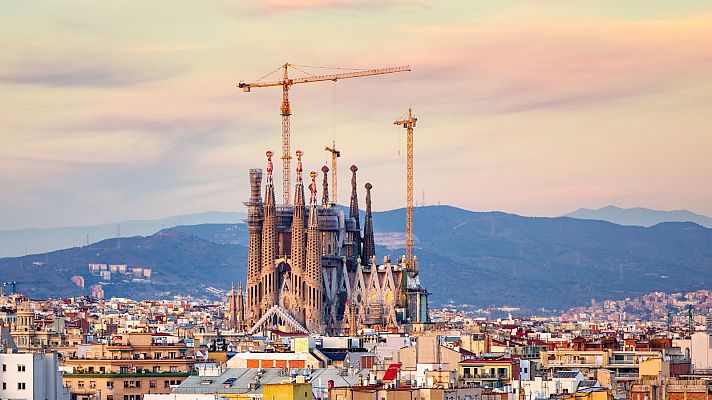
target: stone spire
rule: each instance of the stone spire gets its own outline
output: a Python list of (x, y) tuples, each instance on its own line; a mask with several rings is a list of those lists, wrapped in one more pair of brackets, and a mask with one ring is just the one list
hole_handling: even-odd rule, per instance
[(328, 176), (329, 168), (325, 165), (320, 169), (323, 173), (323, 180), (322, 187), (323, 185), (322, 202), (322, 206), (326, 207), (329, 203), (328, 181)]
[(261, 195), (262, 169), (251, 169), (249, 172), (249, 177), (251, 189), (251, 196), (248, 202), (244, 203), (248, 210), (248, 224), (249, 236), (248, 255), (247, 290), (246, 315), (248, 323), (252, 325), (256, 322), (259, 317), (259, 310), (261, 293), (259, 289), (259, 285), (261, 277), (262, 260), (261, 255), (262, 248), (261, 243), (262, 237), (262, 228), (264, 215), (263, 204)]
[(320, 234), (318, 230), (318, 218), (316, 185), (315, 181), (317, 174), (314, 170), (310, 174), (312, 181), (309, 187), (311, 192), (309, 218), (307, 234), (306, 264), (305, 279), (306, 292), (303, 299), (305, 306), (305, 318), (307, 322), (307, 329), (313, 332), (317, 332), (321, 330), (322, 314), (322, 265), (320, 251)]
[(302, 162), (301, 158), (303, 154), (299, 149), (296, 153), (297, 157), (296, 178), (295, 192), (291, 233), (291, 264), (292, 282), (293, 290), (296, 295), (298, 304), (301, 304), (301, 284), (305, 267), (306, 241), (305, 218), (306, 220), (304, 190), (302, 176)]
[(350, 209), (349, 216), (355, 219), (355, 223), (356, 233), (353, 239), (353, 247), (354, 245), (353, 257), (360, 257), (361, 253), (361, 241), (360, 228), (359, 207), (358, 202), (357, 191), (356, 172), (358, 171), (358, 167), (355, 165), (351, 165), (350, 170), (352, 171), (351, 186), (352, 190), (350, 204)]
[(235, 284), (233, 280), (231, 287), (228, 297), (228, 317), (229, 327), (232, 331), (237, 329), (237, 298), (235, 288)]
[(275, 197), (272, 179), (272, 151), (266, 153), (268, 159), (267, 176), (267, 184), (265, 190), (264, 219), (262, 233), (262, 251), (261, 255), (262, 261), (261, 279), (263, 292), (262, 297), (261, 312), (265, 312), (274, 305), (278, 304), (278, 282), (275, 261), (277, 253), (277, 242)]
[(374, 237), (372, 217), (371, 198), (371, 192), (372, 186), (369, 182), (365, 184), (366, 192), (366, 212), (364, 228), (363, 249), (363, 258), (369, 260), (375, 255), (375, 242)]
[(237, 314), (236, 321), (236, 331), (246, 331), (245, 322), (244, 299), (242, 284), (242, 281), (238, 281), (237, 295), (236, 302), (236, 310)]

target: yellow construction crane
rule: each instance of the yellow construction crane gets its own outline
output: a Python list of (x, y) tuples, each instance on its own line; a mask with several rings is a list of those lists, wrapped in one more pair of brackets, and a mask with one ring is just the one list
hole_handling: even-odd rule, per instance
[(337, 158), (340, 157), (340, 151), (336, 149), (335, 141), (332, 141), (332, 147), (325, 147), (325, 151), (331, 152), (332, 158), (332, 204), (338, 204), (337, 201)]
[(407, 131), (407, 161), (406, 194), (407, 198), (406, 203), (406, 262), (408, 267), (413, 268), (413, 129), (416, 125), (417, 118), (412, 115), (412, 110), (410, 107), (407, 114), (404, 118), (394, 121), (394, 125), (402, 125)]
[[(237, 86), (245, 92), (250, 92), (251, 88), (282, 86), (282, 101), (280, 111), (282, 119), (282, 186), (283, 204), (287, 205), (290, 204), (290, 190), (291, 186), (290, 182), (291, 170), (290, 162), (291, 158), (290, 151), (290, 123), (291, 107), (289, 99), (289, 91), (291, 86), (296, 84), (325, 81), (336, 81), (342, 79), (354, 78), (410, 71), (410, 66), (404, 66), (388, 68), (374, 69), (349, 69), (349, 72), (321, 75), (313, 75), (304, 77), (290, 78), (288, 72), (290, 68), (311, 75), (299, 68), (312, 68), (344, 70), (348, 68), (334, 68), (306, 66), (286, 63), (276, 70), (257, 81), (252, 83), (240, 82)], [(277, 81), (265, 82), (260, 81), (273, 73), (282, 70), (282, 79)]]

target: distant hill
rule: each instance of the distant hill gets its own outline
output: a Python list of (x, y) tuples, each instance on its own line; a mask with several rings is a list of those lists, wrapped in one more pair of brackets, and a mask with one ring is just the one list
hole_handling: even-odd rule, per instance
[(711, 229), (712, 225), (712, 218), (685, 210), (663, 211), (644, 208), (620, 208), (612, 205), (598, 209), (590, 209), (582, 208), (564, 216), (581, 219), (590, 219), (606, 221), (622, 225), (651, 226), (665, 222), (693, 222)]
[(46, 252), (58, 249), (86, 245), (88, 239), (90, 243), (110, 238), (115, 238), (117, 234), (117, 225), (120, 225), (121, 236), (126, 237), (151, 235), (162, 229), (184, 224), (189, 225), (209, 223), (234, 223), (239, 222), (247, 216), (243, 212), (223, 212), (213, 211), (201, 213), (175, 216), (156, 220), (135, 220), (81, 227), (37, 228), (0, 231), (0, 257), (9, 257)]
[[(451, 300), (458, 304), (470, 304), (477, 307), (510, 305), (529, 310), (560, 310), (589, 303), (591, 299), (619, 299), (653, 291), (676, 292), (708, 288), (712, 283), (712, 230), (690, 222), (661, 223), (651, 227), (624, 226), (602, 221), (562, 217), (552, 218), (526, 217), (498, 212), (474, 212), (447, 206), (416, 207), (414, 217), (416, 254), (421, 262), (421, 280), (429, 289), (433, 306), (443, 304)], [(228, 290), (231, 280), (245, 280), (248, 232), (244, 223), (185, 225), (163, 230), (152, 236), (117, 239), (107, 239), (91, 245), (29, 256), (0, 259), (0, 273), (5, 281), (19, 281), (18, 290), (32, 297), (54, 297), (86, 294), (89, 290), (77, 288), (68, 280), (74, 275), (84, 275), (87, 287), (101, 280), (89, 274), (88, 263), (125, 263), (131, 266), (153, 268), (153, 284), (134, 283), (122, 276), (115, 277), (105, 288), (107, 295), (145, 298), (166, 297), (181, 293), (210, 298), (209, 286)], [(377, 253), (379, 262), (387, 253), (394, 258), (405, 253), (402, 244), (405, 210), (400, 209), (374, 213), (374, 223), (378, 239)]]
[[(147, 237), (134, 237), (104, 240), (87, 246), (67, 249), (42, 254), (0, 259), (0, 273), (5, 281), (18, 281), (18, 291), (32, 298), (63, 297), (89, 294), (89, 286), (103, 281), (97, 276), (92, 276), (88, 269), (88, 263), (127, 264), (131, 267), (152, 268), (152, 283), (141, 283), (131, 282), (131, 277), (113, 273), (111, 279), (104, 287), (106, 296), (145, 298), (167, 298), (178, 294), (202, 297), (211, 297), (205, 288), (212, 285), (225, 289), (229, 287), (230, 278), (243, 279), (246, 269), (247, 248), (243, 246), (219, 244), (177, 231), (168, 229)], [(85, 289), (80, 288), (71, 283), (70, 278), (76, 274), (85, 277)], [(4, 290), (12, 290), (7, 285)]]

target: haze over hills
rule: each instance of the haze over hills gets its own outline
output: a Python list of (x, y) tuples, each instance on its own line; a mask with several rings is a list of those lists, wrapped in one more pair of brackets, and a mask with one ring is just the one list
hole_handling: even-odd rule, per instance
[[(576, 219), (565, 217), (550, 218), (526, 217), (498, 212), (474, 212), (447, 206), (431, 206), (415, 208), (416, 253), (421, 263), (421, 279), (432, 294), (432, 305), (439, 305), (451, 300), (459, 304), (516, 306), (528, 310), (545, 309), (561, 309), (589, 303), (591, 299), (619, 299), (653, 291), (691, 291), (707, 287), (712, 283), (712, 230), (693, 223), (663, 223), (652, 227), (624, 226), (602, 221)], [(0, 272), (8, 280), (20, 280), (20, 291), (34, 297), (63, 296), (88, 293), (70, 284), (69, 277), (76, 274), (85, 276), (88, 286), (99, 279), (88, 275), (87, 263), (126, 263), (131, 266), (150, 267), (154, 272), (153, 283), (140, 285), (116, 281), (104, 288), (108, 296), (128, 296), (142, 298), (178, 293), (209, 296), (204, 287), (229, 288), (231, 280), (245, 280), (247, 229), (243, 223), (235, 224), (206, 224), (174, 227), (145, 238), (124, 238), (119, 249), (114, 238), (90, 246), (19, 258), (0, 259)], [(404, 252), (401, 239), (404, 228), (405, 209), (374, 213), (375, 230), (379, 235), (378, 260), (388, 253), (394, 258)]]
[(711, 229), (712, 225), (712, 218), (685, 210), (664, 211), (638, 207), (634, 208), (622, 208), (611, 205), (597, 209), (591, 209), (581, 208), (571, 213), (564, 215), (572, 218), (601, 220), (623, 225), (651, 226), (665, 222), (693, 222)]
[(87, 245), (87, 241), (92, 243), (117, 236), (117, 225), (120, 226), (121, 237), (142, 236), (151, 235), (162, 229), (178, 225), (188, 225), (210, 223), (231, 223), (240, 222), (247, 215), (242, 212), (227, 212), (211, 211), (150, 220), (133, 220), (89, 226), (47, 228), (34, 228), (0, 231), (0, 257), (9, 257), (46, 252), (58, 249)]

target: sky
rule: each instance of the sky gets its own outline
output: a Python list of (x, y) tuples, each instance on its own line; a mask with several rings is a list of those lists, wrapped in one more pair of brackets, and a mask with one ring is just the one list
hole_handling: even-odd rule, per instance
[[(213, 210), (240, 211), (249, 196), (248, 168), (265, 168), (265, 150), (280, 152), (280, 88), (260, 88), (246, 94), (234, 86), (240, 81), (255, 81), (287, 62), (300, 65), (365, 68), (411, 65), (412, 72), (381, 76), (292, 86), (292, 150), (303, 150), (305, 171), (317, 170), (328, 160), (323, 148), (334, 140), (341, 151), (339, 201), (349, 200), (349, 165), (358, 164), (360, 199), (366, 198), (363, 184), (370, 181), (376, 211), (405, 206), (405, 130), (393, 124), (411, 105), (418, 120), (415, 132), (415, 196), (417, 203), (452, 205), (478, 211), (500, 210), (525, 215), (556, 216), (584, 207), (618, 206), (681, 209), (712, 215), (712, 6), (709, 2), (653, 0), (409, 1), (392, 0), (142, 1), (2, 1), (0, 30), (0, 229), (87, 225), (131, 219), (146, 219)], [(325, 70), (301, 68), (316, 75)]]

